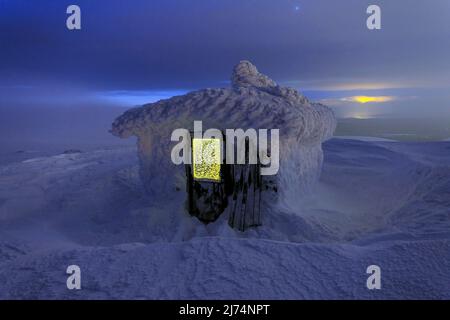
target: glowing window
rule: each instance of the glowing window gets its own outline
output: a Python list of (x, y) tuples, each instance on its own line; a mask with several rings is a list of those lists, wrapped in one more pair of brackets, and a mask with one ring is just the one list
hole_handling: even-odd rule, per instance
[(217, 182), (221, 181), (220, 173), (221, 165), (221, 140), (212, 138), (213, 139), (195, 139), (195, 137), (192, 141), (193, 165), (193, 175), (194, 179), (199, 180), (203, 180)]

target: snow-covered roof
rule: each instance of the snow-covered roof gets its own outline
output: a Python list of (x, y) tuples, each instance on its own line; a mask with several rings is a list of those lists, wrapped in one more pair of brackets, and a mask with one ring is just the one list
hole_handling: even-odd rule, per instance
[(312, 103), (295, 89), (280, 86), (273, 80), (259, 72), (255, 66), (248, 61), (241, 61), (234, 68), (231, 78), (231, 88), (211, 88), (195, 91), (184, 95), (162, 100), (129, 110), (115, 120), (111, 131), (114, 135), (124, 138), (134, 135), (139, 136), (150, 133), (157, 133), (162, 136), (169, 135), (172, 130), (176, 128), (192, 129), (194, 120), (202, 120), (205, 129), (211, 128), (224, 129), (231, 128), (280, 129), (280, 139), (294, 139), (305, 144), (320, 142), (332, 136), (335, 128), (336, 122), (333, 112), (327, 107), (318, 103)]

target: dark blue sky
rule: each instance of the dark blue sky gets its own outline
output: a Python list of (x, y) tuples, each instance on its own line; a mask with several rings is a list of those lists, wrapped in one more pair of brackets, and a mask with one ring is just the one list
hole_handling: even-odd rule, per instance
[[(377, 114), (416, 115), (450, 113), (450, 0), (421, 1), (417, 0), (374, 1), (358, 0), (148, 0), (90, 0), (64, 1), (0, 0), (0, 105), (30, 102), (66, 104), (69, 99), (75, 105), (95, 100), (127, 106), (176, 94), (195, 88), (227, 86), (232, 67), (240, 60), (249, 59), (262, 71), (282, 84), (298, 88), (312, 98), (326, 102), (334, 107), (343, 116), (363, 117)], [(382, 31), (369, 31), (366, 27), (366, 9), (369, 4), (379, 4), (382, 10)], [(82, 13), (82, 30), (70, 31), (66, 29), (66, 7), (71, 4), (80, 5)], [(385, 102), (361, 104), (351, 99), (358, 95), (390, 97)]]

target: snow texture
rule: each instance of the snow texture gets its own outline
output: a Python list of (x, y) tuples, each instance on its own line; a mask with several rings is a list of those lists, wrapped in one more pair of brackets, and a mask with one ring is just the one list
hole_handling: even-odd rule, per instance
[[(450, 142), (411, 143), (333, 139), (323, 144), (324, 160), (323, 171), (315, 192), (299, 199), (291, 207), (277, 206), (265, 216), (263, 226), (241, 233), (228, 227), (226, 217), (206, 226), (186, 213), (180, 203), (184, 196), (182, 191), (172, 193), (173, 201), (155, 202), (146, 191), (138, 175), (139, 162), (134, 147), (55, 155), (16, 161), (0, 167), (0, 299), (98, 299), (102, 298), (163, 299), (325, 299), (403, 299), (407, 298), (450, 299)], [(66, 267), (72, 264), (80, 265), (82, 275), (82, 289), (78, 291), (66, 289)], [(382, 290), (368, 290), (366, 269), (371, 263), (381, 267)]]
[(280, 169), (276, 178), (280, 197), (286, 203), (311, 189), (319, 177), (323, 158), (321, 143), (332, 136), (336, 126), (336, 120), (330, 108), (317, 103), (313, 103), (294, 89), (279, 86), (273, 80), (262, 74), (249, 61), (242, 61), (234, 68), (232, 76), (232, 88), (204, 89), (139, 107), (128, 111), (114, 121), (111, 132), (122, 138), (137, 136), (140, 165), (140, 175), (146, 188), (156, 201), (168, 198), (175, 189), (185, 189), (183, 165), (177, 167), (171, 162), (170, 153), (175, 143), (170, 140), (173, 129), (184, 128), (193, 131), (193, 120), (203, 120), (203, 131), (209, 128), (226, 129), (280, 129)]

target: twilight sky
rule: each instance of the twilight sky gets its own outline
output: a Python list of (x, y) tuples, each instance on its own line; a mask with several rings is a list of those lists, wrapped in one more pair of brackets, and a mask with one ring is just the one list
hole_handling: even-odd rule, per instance
[[(375, 116), (403, 117), (408, 116), (450, 116), (450, 1), (446, 0), (339, 0), (78, 0), (64, 1), (0, 0), (0, 108), (25, 105), (48, 105), (75, 106), (89, 104), (130, 106), (164, 98), (198, 88), (228, 86), (231, 69), (241, 59), (251, 60), (260, 70), (281, 84), (297, 88), (313, 100), (321, 101), (333, 107), (339, 116), (361, 118)], [(366, 28), (366, 8), (371, 4), (378, 4), (382, 10), (382, 30), (370, 31)], [(66, 28), (66, 9), (71, 3), (81, 6), (82, 30), (70, 31)], [(368, 99), (356, 96), (376, 97)]]

